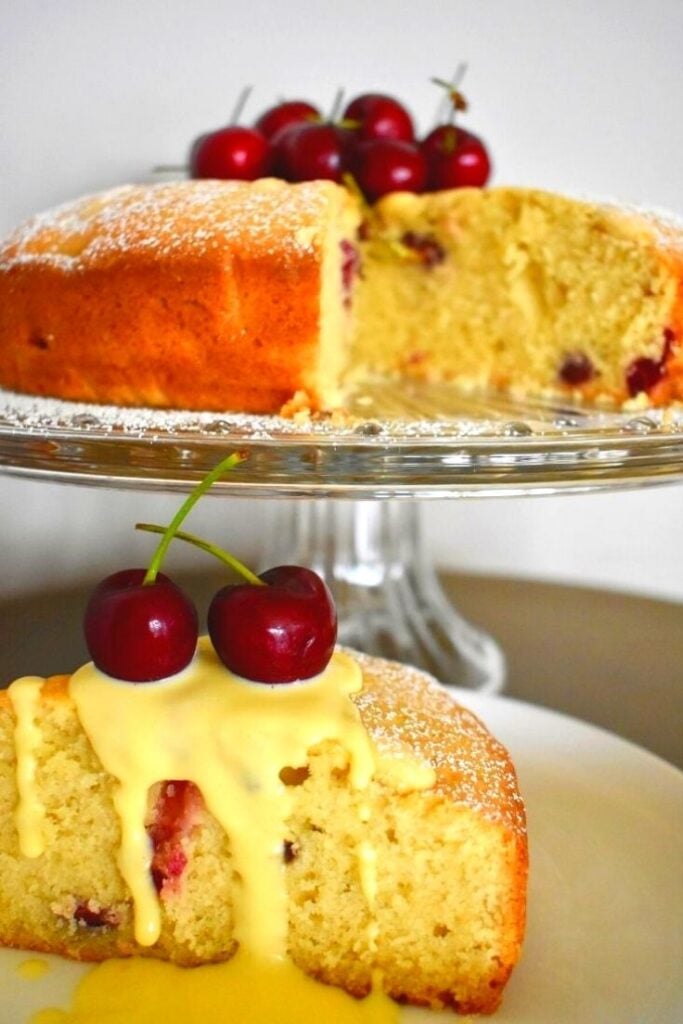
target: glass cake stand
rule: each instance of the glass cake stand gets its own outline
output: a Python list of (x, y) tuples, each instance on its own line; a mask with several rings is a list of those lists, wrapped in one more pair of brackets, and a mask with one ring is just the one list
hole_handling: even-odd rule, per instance
[(683, 480), (683, 409), (614, 411), (548, 401), (531, 402), (497, 395), (467, 394), (448, 384), (365, 382), (350, 397), (345, 416), (299, 421), (271, 417), (116, 408), (32, 398), (0, 391), (0, 472), (93, 485), (188, 491), (228, 452), (240, 449), (249, 457), (214, 488), (225, 495), (297, 499), (276, 504), (266, 564), (297, 561), (320, 570), (333, 590), (340, 615), (340, 641), (353, 647), (423, 666), (445, 682), (494, 693), (504, 684), (504, 657), (493, 640), (464, 621), (443, 595), (421, 541), (419, 498), (573, 493), (659, 484)]

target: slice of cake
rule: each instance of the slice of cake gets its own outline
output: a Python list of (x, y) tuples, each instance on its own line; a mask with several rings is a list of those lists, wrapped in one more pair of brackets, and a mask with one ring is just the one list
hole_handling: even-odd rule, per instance
[(427, 676), (403, 666), (340, 650), (322, 675), (300, 683), (268, 686), (232, 677), (205, 639), (188, 668), (167, 680), (139, 685), (115, 681), (88, 665), (70, 677), (20, 680), (0, 695), (0, 943), (88, 960), (135, 954), (191, 965), (229, 959), (240, 945), (262, 956), (287, 955), (306, 973), (362, 997), (374, 983), (398, 1000), (468, 1013), (493, 1011), (519, 955), (524, 930), (527, 853), (524, 810), (510, 757), (482, 724)]
[(465, 385), (512, 391), (524, 396), (573, 394), (618, 404), (641, 394), (656, 403), (683, 397), (683, 360), (679, 348), (683, 332), (683, 226), (633, 212), (524, 189), (464, 189), (421, 195), (394, 192), (372, 208), (362, 251), (362, 273), (355, 301), (356, 321), (350, 362), (367, 364), (379, 371), (436, 380), (453, 378)]
[(531, 396), (568, 396), (618, 405), (635, 398), (642, 404), (660, 404), (683, 398), (683, 232), (679, 221), (522, 188), (462, 189), (426, 194), (392, 193), (368, 208), (342, 187), (323, 180), (293, 185), (269, 178), (252, 183), (203, 181), (121, 188), (70, 203), (24, 224), (0, 248), (0, 385), (15, 390), (84, 401), (179, 408), (267, 412), (334, 409), (343, 399), (343, 386), (367, 372), (450, 381)]
[(346, 191), (329, 182), (310, 182), (292, 187), (278, 180), (265, 179), (252, 183), (210, 181), (139, 187), (126, 186), (70, 203), (36, 218), (18, 230), (0, 250), (0, 384), (17, 390), (88, 401), (161, 407), (276, 411), (300, 391), (315, 406), (335, 401), (348, 329), (348, 281), (359, 214)]

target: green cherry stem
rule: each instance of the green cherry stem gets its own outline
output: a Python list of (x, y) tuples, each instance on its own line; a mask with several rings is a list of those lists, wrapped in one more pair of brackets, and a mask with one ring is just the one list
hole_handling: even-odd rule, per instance
[[(250, 584), (262, 586), (268, 585), (233, 555), (214, 544), (185, 531), (176, 530), (172, 538), (185, 541), (216, 557), (227, 565), (240, 575)], [(166, 533), (166, 528), (160, 525), (147, 523), (137, 523), (135, 528), (144, 531), (158, 533)]]
[(154, 583), (168, 548), (173, 538), (177, 533), (181, 524), (202, 495), (222, 476), (244, 460), (245, 456), (240, 453), (234, 453), (223, 460), (200, 481), (183, 503), (167, 527), (163, 529), (163, 536), (151, 560), (143, 581), (143, 585), (150, 585)]

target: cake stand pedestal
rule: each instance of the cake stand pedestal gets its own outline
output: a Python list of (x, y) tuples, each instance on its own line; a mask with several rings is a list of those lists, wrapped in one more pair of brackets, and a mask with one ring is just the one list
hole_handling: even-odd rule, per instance
[(683, 408), (629, 412), (609, 411), (547, 400), (526, 401), (495, 394), (464, 394), (451, 385), (404, 381), (359, 383), (343, 423), (323, 418), (300, 422), (271, 417), (129, 409), (52, 401), (0, 392), (0, 472), (70, 483), (187, 492), (230, 452), (241, 451), (248, 457), (211, 489), (228, 497), (268, 498), (274, 519), (263, 557), (265, 565), (298, 562), (318, 569), (332, 589), (339, 612), (341, 642), (367, 652), (410, 662), (426, 669), (446, 683), (493, 693), (503, 688), (504, 660), (495, 642), (463, 621), (444, 596), (422, 542), (418, 499), (577, 493), (683, 481)]
[(420, 507), (414, 502), (364, 501), (328, 501), (315, 499), (301, 502), (283, 502), (273, 506), (274, 522), (264, 564), (294, 563), (307, 565), (322, 574), (333, 594), (339, 615), (339, 642), (371, 654), (403, 661), (427, 670), (444, 682), (489, 693), (499, 692), (504, 687), (505, 660), (495, 641), (466, 622), (455, 610), (442, 591), (422, 541)]

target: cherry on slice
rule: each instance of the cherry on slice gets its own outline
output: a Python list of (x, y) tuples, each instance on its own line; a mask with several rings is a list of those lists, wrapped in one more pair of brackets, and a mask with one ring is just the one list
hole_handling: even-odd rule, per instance
[(254, 129), (235, 125), (205, 135), (198, 139), (193, 146), (190, 157), (190, 169), (192, 178), (201, 178), (243, 180), (254, 180), (268, 174), (271, 168), (271, 148), (269, 140), (262, 134)]
[(322, 121), (320, 111), (314, 106), (306, 101), (296, 100), (283, 102), (265, 111), (254, 124), (254, 128), (267, 138), (271, 139), (281, 130), (291, 125), (304, 122), (313, 123)]
[(247, 584), (228, 585), (214, 596), (208, 611), (208, 629), (215, 650), (222, 661), (231, 671), (244, 678), (265, 683), (286, 683), (315, 676), (325, 669), (333, 653), (337, 632), (337, 618), (333, 600), (323, 580), (313, 571), (303, 567), (286, 565), (270, 569), (259, 576), (266, 586)]
[(91, 595), (84, 615), (84, 628), (86, 643), (92, 659), (98, 669), (110, 676), (132, 682), (154, 681), (175, 674), (187, 666), (195, 652), (198, 635), (198, 617), (193, 603), (176, 584), (163, 574), (157, 574), (155, 582), (143, 586), (146, 570), (137, 568), (117, 572), (100, 582)]
[(369, 202), (373, 202), (385, 194), (394, 191), (406, 191), (418, 193), (423, 190), (426, 180), (426, 162), (420, 150), (414, 144), (395, 140), (383, 139), (359, 144), (354, 161), (355, 180)]
[(300, 122), (283, 129), (274, 137), (273, 141), (275, 170), (278, 175), (291, 182), (325, 179), (341, 182), (345, 170), (350, 141), (349, 133), (329, 123)]
[(414, 129), (411, 116), (402, 104), (388, 95), (370, 93), (361, 95), (348, 104), (343, 114), (343, 120), (358, 122), (358, 137), (361, 142), (377, 139), (389, 139), (411, 142), (414, 138)]

